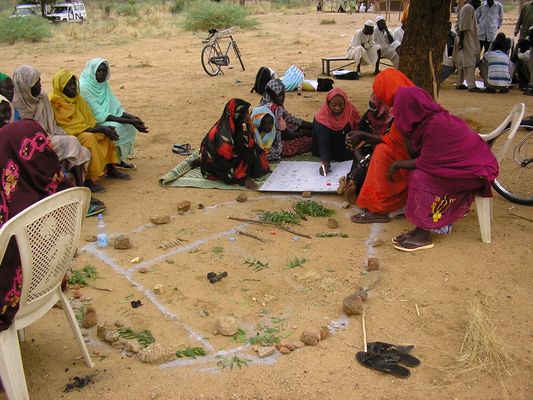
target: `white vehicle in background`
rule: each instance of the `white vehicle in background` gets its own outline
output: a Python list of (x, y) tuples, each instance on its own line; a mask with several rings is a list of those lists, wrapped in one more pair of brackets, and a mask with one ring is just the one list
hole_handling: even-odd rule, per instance
[(41, 16), (41, 6), (37, 4), (23, 4), (15, 7), (15, 10), (13, 14), (10, 18), (27, 17), (37, 17)]
[(85, 6), (83, 2), (62, 2), (53, 4), (51, 10), (46, 17), (53, 22), (82, 22), (87, 18), (87, 14)]

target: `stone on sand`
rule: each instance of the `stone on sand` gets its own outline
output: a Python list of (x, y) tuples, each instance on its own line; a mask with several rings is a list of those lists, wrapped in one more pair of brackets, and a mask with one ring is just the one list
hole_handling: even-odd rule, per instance
[(131, 248), (131, 243), (129, 238), (127, 235), (121, 234), (114, 239), (113, 246), (115, 249), (119, 249), (123, 250)]
[(216, 328), (218, 329), (219, 333), (225, 336), (232, 336), (236, 333), (238, 329), (237, 322), (235, 318), (231, 316), (221, 316), (216, 322)]
[(177, 203), (177, 210), (183, 212), (189, 211), (191, 207), (191, 202), (187, 200), (184, 200)]

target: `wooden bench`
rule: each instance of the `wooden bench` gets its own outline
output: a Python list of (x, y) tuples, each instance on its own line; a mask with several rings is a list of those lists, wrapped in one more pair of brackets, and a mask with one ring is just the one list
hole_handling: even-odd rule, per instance
[[(351, 65), (355, 65), (355, 61), (352, 59), (346, 58), (345, 56), (342, 56), (338, 57), (326, 57), (322, 58), (322, 73), (328, 76), (329, 76), (332, 71), (338, 70)], [(333, 62), (344, 62), (344, 64), (338, 67), (331, 69), (331, 63)]]
[[(355, 60), (342, 56), (338, 57), (326, 57), (322, 58), (322, 73), (328, 76), (332, 75), (330, 73), (334, 71), (339, 70), (351, 65), (355, 65)], [(335, 68), (331, 69), (331, 62), (344, 62), (345, 64)], [(393, 65), (389, 63), (385, 62), (381, 59), (379, 64), (389, 67), (393, 67)]]

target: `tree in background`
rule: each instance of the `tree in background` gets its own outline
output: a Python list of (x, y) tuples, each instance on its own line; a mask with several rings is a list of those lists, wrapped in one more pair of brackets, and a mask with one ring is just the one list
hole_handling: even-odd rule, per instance
[(399, 69), (405, 74), (418, 86), (422, 87), (435, 98), (438, 94), (439, 85), (438, 80), (442, 64), (442, 60), (448, 32), (448, 23), (450, 19), (450, 6), (451, 0), (411, 0), (408, 17), (405, 29), (405, 34), (402, 42)]

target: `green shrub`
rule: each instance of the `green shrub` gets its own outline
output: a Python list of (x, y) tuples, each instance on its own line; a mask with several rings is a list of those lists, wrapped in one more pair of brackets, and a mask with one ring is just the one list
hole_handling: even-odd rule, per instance
[(332, 20), (328, 19), (323, 19), (320, 21), (320, 25), (329, 25), (336, 24), (336, 22), (334, 18), (330, 19)]
[(249, 17), (247, 10), (243, 7), (229, 3), (219, 3), (202, 0), (194, 4), (185, 14), (183, 25), (185, 30), (197, 31), (201, 30), (206, 31), (212, 28), (224, 29), (236, 25), (242, 28), (252, 27), (256, 25), (257, 21)]
[(272, 0), (271, 4), (272, 4), (273, 7), (278, 8), (299, 8), (304, 6), (305, 4), (305, 0)]
[(12, 44), (18, 41), (35, 42), (41, 41), (52, 36), (50, 29), (50, 24), (44, 19), (36, 17), (35, 18), (29, 17), (24, 18), (6, 18), (0, 19), (0, 43), (5, 43)]
[(128, 3), (124, 4), (120, 4), (116, 5), (116, 11), (117, 15), (124, 16), (138, 16), (139, 12), (138, 13), (138, 8), (136, 2), (133, 0), (129, 0)]
[(183, 12), (191, 3), (193, 1), (189, 0), (174, 0), (171, 5), (170, 8), (170, 12), (173, 14), (179, 14)]

